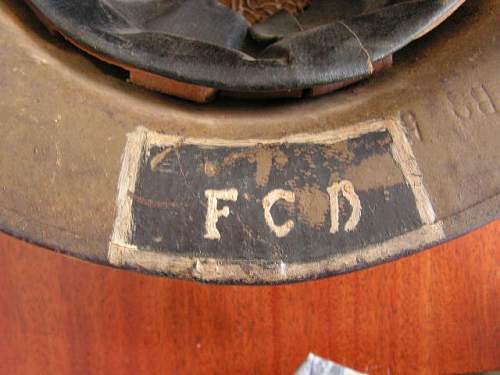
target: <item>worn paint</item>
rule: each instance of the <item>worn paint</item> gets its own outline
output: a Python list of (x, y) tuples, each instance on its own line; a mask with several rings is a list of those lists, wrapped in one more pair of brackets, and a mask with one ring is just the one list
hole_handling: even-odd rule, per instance
[[(230, 262), (251, 266), (252, 278), (265, 277), (254, 269), (262, 262), (279, 262), (280, 277), (287, 278), (292, 264), (320, 264), (322, 259), (338, 259), (374, 246), (375, 250), (392, 238), (401, 238), (432, 223), (433, 212), (410, 147), (398, 122), (390, 120), (365, 123), (323, 134), (301, 135), (284, 139), (233, 141), (202, 139), (180, 139), (140, 129), (132, 137), (126, 152), (141, 150), (134, 158), (145, 164), (158, 159), (168, 147), (175, 147), (176, 152), (167, 155), (155, 169), (138, 167), (136, 177), (121, 180), (135, 185), (132, 205), (118, 205), (131, 211), (118, 213), (132, 221), (121, 240), (111, 242), (110, 261), (129, 262), (121, 257), (134, 249), (139, 253), (151, 253), (150, 262), (156, 254), (159, 258), (198, 259), (193, 272), (199, 273), (209, 259), (220, 259), (221, 279)], [(381, 159), (387, 178), (384, 189), (380, 187), (379, 180), (357, 184), (362, 180), (352, 169), (359, 165), (372, 165)], [(161, 206), (144, 205), (144, 199), (162, 201)], [(248, 272), (244, 270), (238, 278), (249, 278)], [(132, 166), (132, 156), (124, 158)], [(123, 172), (128, 177), (130, 166)], [(131, 250), (123, 253), (123, 245)], [(346, 176), (355, 176), (354, 182)]]

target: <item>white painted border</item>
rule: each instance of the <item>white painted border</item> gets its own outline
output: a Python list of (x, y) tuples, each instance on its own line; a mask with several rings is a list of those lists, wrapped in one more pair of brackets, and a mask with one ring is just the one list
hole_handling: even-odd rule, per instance
[[(122, 157), (122, 166), (118, 181), (117, 206), (117, 211), (111, 239), (111, 243), (120, 244), (123, 246), (128, 243), (131, 234), (133, 230), (132, 209), (132, 196), (135, 191), (136, 181), (139, 170), (140, 163), (140, 159), (143, 154), (143, 149), (146, 143), (147, 131), (143, 128), (139, 128), (133, 133), (127, 135), (127, 142)], [(108, 258), (111, 262), (112, 251), (108, 251)]]
[(237, 280), (243, 283), (268, 282), (275, 283), (309, 278), (324, 274), (333, 274), (348, 270), (353, 270), (360, 264), (368, 264), (389, 259), (396, 256), (404, 249), (416, 249), (445, 238), (441, 222), (430, 225), (426, 225), (416, 230), (397, 237), (392, 238), (380, 244), (371, 245), (351, 252), (347, 254), (314, 262), (295, 264), (297, 263), (287, 264), (283, 262), (271, 264), (267, 263), (236, 261), (229, 262), (212, 258), (199, 259), (162, 253), (138, 250), (135, 246), (114, 244), (110, 244), (110, 262), (116, 266), (137, 268), (151, 272), (183, 276), (206, 281), (219, 282), (230, 280)]
[[(251, 283), (256, 281), (277, 282), (305, 278), (324, 273), (333, 273), (355, 268), (359, 263), (373, 263), (381, 259), (388, 259), (395, 256), (403, 249), (416, 249), (444, 238), (444, 232), (441, 223), (435, 223), (435, 214), (428, 194), (423, 183), (422, 174), (399, 120), (389, 119), (361, 123), (351, 126), (315, 134), (298, 134), (277, 139), (254, 139), (238, 140), (186, 138), (160, 134), (141, 127), (127, 136), (127, 141), (122, 160), (122, 168), (118, 182), (117, 213), (108, 253), (108, 259), (113, 265), (139, 268), (153, 272), (187, 276), (208, 281), (238, 280)], [(249, 147), (261, 144), (303, 143), (332, 144), (361, 137), (365, 134), (388, 131), (392, 137), (391, 152), (394, 159), (414, 193), (417, 209), (424, 225), (419, 229), (391, 239), (379, 244), (368, 246), (346, 254), (315, 262), (296, 264), (287, 264), (283, 263), (263, 266), (258, 263), (231, 261), (209, 258), (194, 258), (140, 250), (129, 242), (132, 231), (132, 195), (134, 191), (141, 157), (146, 157), (151, 146), (173, 146), (181, 144), (215, 147)]]

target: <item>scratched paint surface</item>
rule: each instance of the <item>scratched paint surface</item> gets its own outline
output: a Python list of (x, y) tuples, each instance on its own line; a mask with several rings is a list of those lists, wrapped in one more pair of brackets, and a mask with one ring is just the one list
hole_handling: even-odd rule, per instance
[[(330, 144), (288, 143), (247, 147), (211, 147), (204, 145), (156, 145), (143, 149), (132, 200), (132, 217), (133, 223), (130, 244), (142, 250), (178, 255), (240, 260), (282, 260), (289, 263), (319, 260), (332, 255), (345, 253), (395, 237), (422, 227), (412, 190), (406, 183), (390, 152), (392, 141), (390, 134), (385, 131), (362, 135), (358, 138)], [(206, 224), (208, 212), (206, 190), (224, 191), (231, 189), (238, 191), (237, 200), (218, 200), (217, 210), (228, 207), (229, 215), (216, 217), (216, 226), (220, 239), (206, 239)], [(342, 194), (329, 195), (328, 188), (341, 181), (348, 181), (359, 199), (360, 216), (351, 229), (347, 225), (355, 210), (355, 204)], [(266, 221), (263, 201), (268, 194), (277, 189), (293, 193), (292, 203), (280, 198), (270, 208), (271, 223)], [(277, 236), (271, 226), (281, 226), (292, 221), (293, 227), (282, 237)], [(380, 168), (380, 176), (359, 172)], [(332, 232), (332, 225), (336, 220), (338, 229)], [(338, 208), (337, 216), (333, 210), (336, 204)]]

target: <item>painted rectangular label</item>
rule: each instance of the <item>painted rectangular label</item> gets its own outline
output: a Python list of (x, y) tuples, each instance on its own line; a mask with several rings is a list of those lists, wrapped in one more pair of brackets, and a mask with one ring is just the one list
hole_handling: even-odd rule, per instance
[(404, 136), (382, 122), (363, 125), (341, 132), (297, 136), (278, 140), (250, 140), (240, 141), (183, 139), (161, 135), (141, 129), (130, 136), (120, 181), (119, 210), (112, 241), (115, 245), (133, 248), (138, 252), (146, 252), (154, 258), (154, 254), (183, 258), (212, 259), (224, 261), (297, 264), (314, 262), (341, 256), (403, 236), (433, 222), (433, 213), (408, 145)]

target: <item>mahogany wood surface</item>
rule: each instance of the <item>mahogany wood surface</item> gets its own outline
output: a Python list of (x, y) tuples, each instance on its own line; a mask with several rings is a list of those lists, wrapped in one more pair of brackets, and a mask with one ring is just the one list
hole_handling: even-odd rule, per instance
[(316, 281), (283, 286), (250, 287), (202, 285), (190, 282), (164, 279), (91, 264), (41, 249), (5, 235), (0, 234), (0, 375), (65, 374), (292, 374), (311, 351), (350, 367), (373, 374), (441, 374), (500, 369), (500, 285), (499, 281), (500, 225), (498, 221), (478, 231), (429, 251), (384, 265), (346, 275)]

